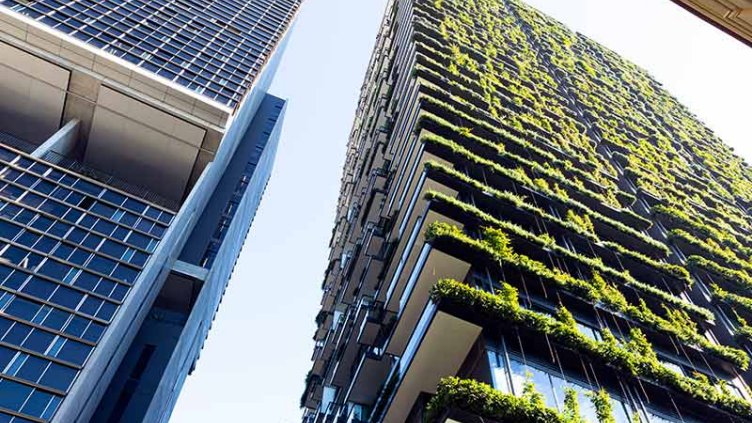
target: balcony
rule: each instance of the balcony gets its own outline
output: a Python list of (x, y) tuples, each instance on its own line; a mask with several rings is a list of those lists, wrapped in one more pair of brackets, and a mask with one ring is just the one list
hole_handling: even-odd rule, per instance
[(409, 341), (414, 332), (423, 311), (429, 301), (430, 292), (433, 287), (440, 279), (449, 278), (463, 281), (471, 267), (469, 263), (433, 248), (428, 244), (423, 244), (418, 258), (410, 273), (406, 285), (399, 300), (399, 308), (398, 319), (386, 346), (386, 352), (393, 355), (402, 356)]
[[(403, 208), (408, 210), (395, 221), (398, 226), (399, 242), (394, 258), (400, 257), (399, 261), (393, 260), (384, 280), (390, 281), (386, 289), (380, 292), (377, 299), (385, 302), (387, 310), (394, 312), (399, 310), (398, 302), (407, 281), (407, 275), (404, 269), (410, 269), (414, 266), (418, 256), (419, 250), (412, 247), (416, 245), (422, 245), (427, 225), (437, 220), (451, 221), (436, 213), (426, 212), (427, 201), (425, 197), (427, 192), (432, 191), (440, 192), (452, 197), (458, 195), (456, 191), (428, 177), (425, 172), (421, 172), (417, 179), (407, 206)], [(430, 158), (430, 154), (425, 153), (423, 163)]]
[(369, 405), (374, 404), (378, 396), (380, 388), (389, 374), (392, 365), (392, 361), (378, 352), (376, 348), (371, 347), (363, 350), (360, 359), (354, 369), (349, 387), (345, 397), (345, 401)]
[[(478, 339), (482, 331), (480, 326), (458, 318), (447, 312), (442, 310), (440, 305), (431, 302), (423, 310), (416, 328), (410, 338), (404, 354), (394, 365), (385, 389), (374, 412), (380, 414), (371, 416), (372, 420), (387, 423), (401, 423), (406, 421), (414, 405), (424, 393), (433, 394), (440, 380), (445, 377), (456, 375)], [(378, 420), (378, 416), (383, 416), (383, 420)]]

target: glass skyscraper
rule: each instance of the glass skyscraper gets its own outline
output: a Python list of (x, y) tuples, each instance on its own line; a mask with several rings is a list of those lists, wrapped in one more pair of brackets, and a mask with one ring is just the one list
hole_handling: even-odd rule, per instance
[(752, 422), (750, 355), (752, 351), (752, 168), (644, 70), (586, 36), (574, 32), (519, 0), (390, 0), (365, 80), (348, 147), (314, 340), (313, 362), (301, 400), (304, 423), (413, 423), (540, 422), (581, 423)]
[(271, 173), (287, 102), (267, 93), (299, 4), (296, 0), (27, 1), (0, 0), (0, 422), (167, 422), (184, 380), (195, 365)]

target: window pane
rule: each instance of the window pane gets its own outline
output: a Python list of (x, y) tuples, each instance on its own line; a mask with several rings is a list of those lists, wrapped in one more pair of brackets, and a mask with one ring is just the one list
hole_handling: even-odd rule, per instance
[(535, 367), (529, 367), (528, 370), (531, 375), (531, 380), (534, 384), (538, 392), (539, 392), (543, 395), (546, 405), (553, 408), (556, 408), (556, 403), (550, 379), (548, 373)]
[(585, 388), (580, 385), (572, 383), (569, 383), (568, 386), (573, 389), (578, 393), (578, 402), (580, 405), (580, 412), (582, 417), (589, 422), (597, 422), (598, 420), (596, 411), (595, 407), (592, 402), (588, 397), (587, 394), (593, 391)]
[(29, 356), (26, 360), (21, 368), (17, 373), (16, 376), (20, 378), (28, 380), (32, 382), (37, 382), (45, 370), (49, 362), (46, 360), (38, 358), (33, 356)]
[(502, 355), (493, 351), (488, 351), (489, 360), (492, 373), (492, 379), (496, 389), (506, 393), (511, 393), (507, 371)]
[(63, 391), (67, 391), (77, 372), (73, 369), (56, 363), (51, 363), (50, 366), (44, 374), (40, 381), (41, 384)]
[(20, 410), (20, 408), (26, 399), (32, 392), (32, 388), (15, 382), (4, 379), (0, 379), (0, 406), (12, 410)]
[(525, 365), (521, 362), (514, 359), (510, 359), (510, 367), (512, 383), (513, 390), (515, 395), (522, 395), (526, 376), (527, 369)]

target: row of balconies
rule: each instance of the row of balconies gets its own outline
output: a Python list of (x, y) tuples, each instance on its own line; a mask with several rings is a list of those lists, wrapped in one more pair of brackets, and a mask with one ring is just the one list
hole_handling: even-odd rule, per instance
[[(406, 346), (408, 336), (414, 332), (414, 322), (418, 319), (411, 318), (409, 313), (405, 314), (408, 309), (404, 308), (407, 304), (405, 298), (412, 298), (414, 294), (415, 285), (412, 288), (404, 287), (400, 296), (398, 318), (392, 333), (385, 345), (384, 350), (392, 353), (396, 356), (399, 351)], [(369, 362), (373, 362), (372, 367), (379, 366), (380, 373), (383, 377), (385, 366), (384, 359), (378, 360), (378, 355), (372, 355), (369, 356), (362, 355), (359, 363), (353, 374), (352, 382), (349, 392), (356, 392), (357, 386), (362, 374), (365, 374), (369, 372), (361, 373), (361, 369), (365, 369)], [(438, 274), (446, 276), (447, 272), (435, 271), (435, 265), (432, 265), (434, 269), (431, 273), (430, 282), (424, 284), (426, 288), (431, 286), (435, 282), (434, 278)], [(394, 288), (390, 290), (394, 293), (389, 296), (388, 300), (395, 299), (398, 289)], [(413, 268), (418, 270), (419, 266), (412, 266), (408, 265), (402, 267), (405, 269)], [(446, 263), (449, 262), (444, 256), (437, 262)], [(391, 284), (400, 284), (399, 279), (393, 279)]]

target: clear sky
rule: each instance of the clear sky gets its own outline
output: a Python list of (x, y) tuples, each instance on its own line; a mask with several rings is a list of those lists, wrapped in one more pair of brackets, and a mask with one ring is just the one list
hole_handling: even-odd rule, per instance
[[(189, 377), (171, 420), (176, 423), (221, 422), (298, 423), (301, 415), (298, 406), (313, 347), (314, 317), (318, 310), (344, 154), (361, 84), (387, 0), (306, 0), (271, 92), (290, 100), (275, 170), (194, 374)], [(752, 143), (749, 136), (750, 117), (752, 50), (665, 0), (527, 0), (530, 4), (631, 59), (654, 75), (743, 156), (752, 159)]]

